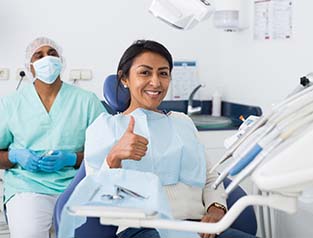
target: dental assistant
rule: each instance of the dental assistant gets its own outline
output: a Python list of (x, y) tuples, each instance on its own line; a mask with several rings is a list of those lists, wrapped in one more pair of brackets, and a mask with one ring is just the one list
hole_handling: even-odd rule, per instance
[(74, 176), (84, 157), (85, 130), (105, 109), (95, 94), (70, 85), (62, 81), (60, 75), (64, 65), (61, 49), (54, 41), (45, 37), (41, 37), (34, 40), (26, 49), (26, 67), (29, 72), (29, 77), (33, 79), (33, 83), (6, 97), (0, 99), (0, 168), (5, 169), (4, 182), (4, 198), (11, 238), (49, 238), (54, 205), (59, 194), (63, 192)]

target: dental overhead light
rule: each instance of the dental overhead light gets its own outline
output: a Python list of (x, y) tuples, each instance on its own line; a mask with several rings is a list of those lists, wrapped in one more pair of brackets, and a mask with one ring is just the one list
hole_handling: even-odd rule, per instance
[(207, 0), (153, 0), (149, 10), (154, 16), (171, 25), (176, 28), (181, 29), (190, 29), (194, 27), (198, 23), (210, 17), (214, 11), (211, 1)]
[(187, 30), (195, 27), (198, 23), (207, 19), (213, 14), (213, 25), (217, 28), (230, 32), (243, 30), (248, 27), (247, 20), (247, 10), (243, 8), (247, 6), (246, 0), (220, 0), (216, 1), (212, 0), (153, 0), (149, 10), (154, 16), (161, 20), (178, 29)]

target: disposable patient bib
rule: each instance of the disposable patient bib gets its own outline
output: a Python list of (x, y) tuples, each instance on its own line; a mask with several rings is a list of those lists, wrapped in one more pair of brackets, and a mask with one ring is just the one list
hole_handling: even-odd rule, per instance
[(172, 120), (166, 115), (162, 113), (158, 113), (140, 109), (138, 109), (130, 114), (135, 118), (135, 132), (147, 138), (149, 142), (147, 154), (139, 162), (130, 160), (122, 160), (122, 168), (154, 173), (158, 175), (163, 185), (174, 184), (178, 182), (181, 163), (181, 158), (183, 149), (183, 145), (175, 130), (175, 128), (172, 124)]
[[(203, 187), (205, 182), (205, 169), (206, 167), (204, 146), (199, 143), (196, 134), (196, 130), (190, 118), (180, 113), (173, 113), (169, 115), (138, 108), (131, 113), (135, 120), (134, 133), (142, 136), (149, 140), (147, 153), (140, 161), (128, 160), (122, 160), (122, 168), (147, 172), (151, 172), (158, 175), (163, 185), (169, 185), (178, 183), (180, 181), (186, 184), (193, 186)], [(86, 134), (85, 153), (85, 160), (89, 166), (95, 170), (99, 170), (106, 157), (114, 144), (120, 139), (125, 132), (129, 124), (130, 116), (121, 114), (113, 116), (101, 114), (96, 120), (87, 130)]]

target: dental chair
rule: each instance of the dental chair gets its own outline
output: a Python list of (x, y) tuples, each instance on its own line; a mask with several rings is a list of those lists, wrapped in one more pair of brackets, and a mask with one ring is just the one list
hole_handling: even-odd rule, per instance
[[(128, 107), (129, 97), (130, 99), (129, 91), (120, 85), (118, 83), (116, 75), (110, 75), (104, 80), (103, 91), (105, 100), (104, 105), (110, 113), (115, 114), (123, 111)], [(90, 237), (97, 237), (101, 234), (103, 238), (114, 238), (117, 230), (117, 226), (101, 225), (100, 223), (100, 219), (88, 217), (86, 223), (75, 230), (75, 238)], [(68, 187), (59, 197), (55, 205), (53, 223), (57, 235), (62, 210), (65, 204), (78, 183), (85, 177), (85, 166), (83, 162), (73, 180)], [(242, 212), (230, 227), (250, 234), (255, 235), (257, 231), (257, 222), (253, 206), (249, 206)], [(241, 187), (237, 187), (228, 197), (226, 202), (228, 209), (240, 198), (247, 195)], [(225, 188), (231, 183), (231, 179), (225, 178), (223, 182)]]

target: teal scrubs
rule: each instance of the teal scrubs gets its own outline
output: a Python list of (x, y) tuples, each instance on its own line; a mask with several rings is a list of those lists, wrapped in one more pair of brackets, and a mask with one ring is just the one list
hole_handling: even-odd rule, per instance
[[(106, 111), (100, 101), (95, 94), (70, 85), (63, 82), (60, 90), (48, 114), (38, 95), (33, 84), (25, 87), (19, 91), (11, 95), (0, 100), (0, 149), (29, 149), (35, 151), (40, 155), (50, 150), (67, 150), (75, 152), (84, 152), (85, 130), (101, 113)], [(6, 170), (4, 180), (4, 189), (5, 203), (15, 194), (22, 192), (30, 192), (46, 194), (57, 194), (62, 193), (74, 176), (77, 171), (72, 167), (66, 167), (56, 172), (51, 173), (41, 172), (29, 172), (17, 164), (12, 168)]]

